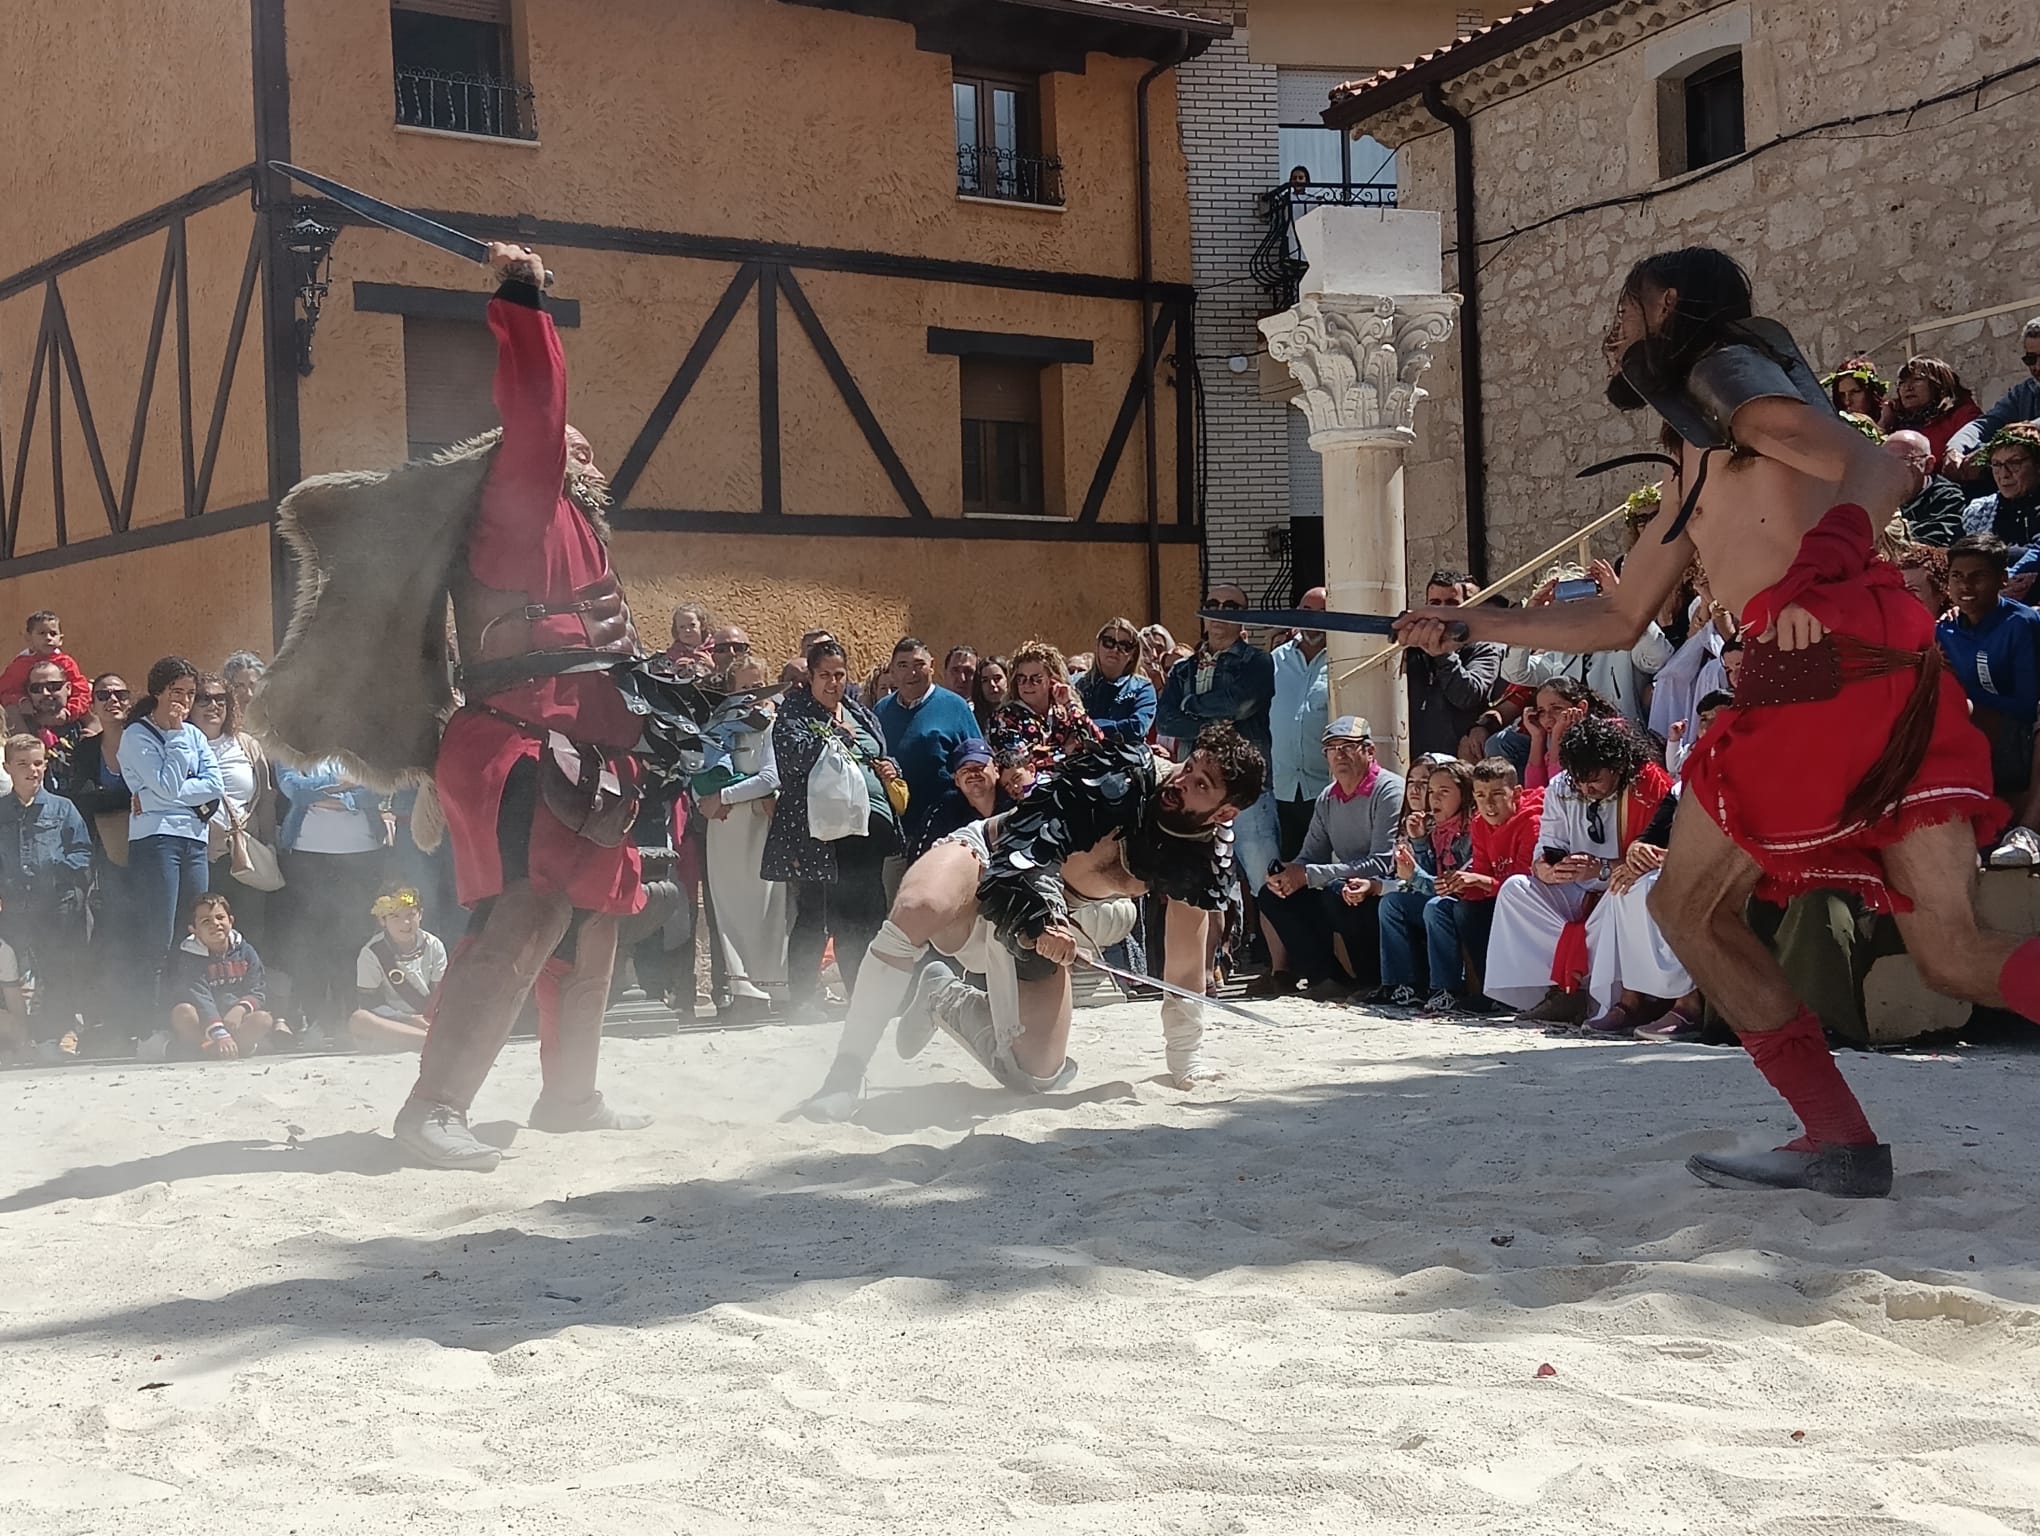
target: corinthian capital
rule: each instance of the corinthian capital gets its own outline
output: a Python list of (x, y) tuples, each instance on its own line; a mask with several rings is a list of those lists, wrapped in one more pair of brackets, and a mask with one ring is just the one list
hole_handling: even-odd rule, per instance
[(1406, 445), (1414, 441), (1414, 409), (1426, 393), (1416, 381), (1431, 366), (1433, 349), (1450, 335), (1459, 301), (1456, 295), (1376, 296), (1322, 294), (1305, 297), (1293, 308), (1259, 321), (1272, 357), (1286, 364), (1303, 389), (1296, 403), (1310, 420), (1314, 447), (1321, 436), (1336, 433), (1340, 441)]

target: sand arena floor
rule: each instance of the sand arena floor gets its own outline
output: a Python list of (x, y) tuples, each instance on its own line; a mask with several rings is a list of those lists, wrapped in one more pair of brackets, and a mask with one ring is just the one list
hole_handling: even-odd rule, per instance
[(828, 1129), (781, 1118), (822, 1076), (835, 1031), (776, 1027), (611, 1042), (605, 1077), (612, 1096), (660, 1114), (650, 1132), (555, 1139), (516, 1130), (537, 1086), (534, 1047), (514, 1042), (476, 1109), (515, 1153), (492, 1177), (405, 1169), (384, 1132), (413, 1070), (405, 1059), (279, 1057), (233, 1066), (95, 1066), (0, 1076), (0, 1532), (265, 1536), (269, 1533), (1111, 1533), (1991, 1533), (2040, 1531), (2040, 1175), (2033, 1142), (2040, 1050), (2001, 1048), (1844, 1062), (1900, 1162), (1897, 1199), (1860, 1204), (1710, 1191), (1681, 1170), (1690, 1151), (1788, 1135), (1784, 1110), (1738, 1052), (1582, 1044), (1515, 1029), (1391, 1020), (1294, 1001), (1213, 1029), (1229, 1078), (1186, 1096), (1161, 1085), (1157, 1008), (1130, 1004), (1079, 1015), (1075, 1088), (1031, 1104), (979, 1083), (944, 1039), (910, 1065), (883, 1049), (861, 1123)]

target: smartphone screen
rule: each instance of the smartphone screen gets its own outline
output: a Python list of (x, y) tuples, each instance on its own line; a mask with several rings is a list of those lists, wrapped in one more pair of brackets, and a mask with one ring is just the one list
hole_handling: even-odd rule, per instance
[(1556, 583), (1553, 594), (1553, 600), (1557, 602), (1570, 602), (1598, 595), (1600, 590), (1597, 582), (1588, 576), (1574, 579), (1562, 580)]

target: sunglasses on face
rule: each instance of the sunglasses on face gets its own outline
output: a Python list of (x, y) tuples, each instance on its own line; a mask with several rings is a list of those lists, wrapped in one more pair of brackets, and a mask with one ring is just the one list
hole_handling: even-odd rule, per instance
[(52, 682), (29, 683), (27, 689), (28, 693), (50, 695), (63, 693), (68, 690), (68, 683), (60, 680)]
[(226, 692), (209, 692), (195, 696), (195, 704), (200, 705), (218, 705), (223, 706), (228, 702), (229, 696)]
[(128, 700), (131, 696), (128, 689), (119, 689), (103, 688), (94, 690), (93, 697), (97, 700), (104, 702), (122, 702)]
[(1208, 600), (1203, 606), (1208, 609), (1243, 611), (1247, 607), (1244, 602), (1232, 600)]
[(2023, 362), (2029, 369), (2040, 368), (2040, 352), (2027, 351), (2022, 353)]
[(1137, 642), (1113, 635), (1102, 635), (1098, 637), (1097, 644), (1100, 649), (1106, 649), (1125, 654), (1131, 654), (1138, 649)]

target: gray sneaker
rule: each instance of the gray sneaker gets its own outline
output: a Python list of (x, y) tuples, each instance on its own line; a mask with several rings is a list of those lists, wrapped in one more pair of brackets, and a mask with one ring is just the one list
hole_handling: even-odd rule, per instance
[(821, 1088), (795, 1111), (801, 1118), (820, 1123), (846, 1123), (855, 1117), (863, 1095), (864, 1079), (862, 1064), (852, 1057), (838, 1056)]
[(949, 966), (939, 961), (931, 961), (923, 967), (895, 1025), (895, 1046), (900, 1059), (912, 1059), (926, 1047), (938, 1027), (934, 1014), (935, 1000), (944, 988), (958, 980), (957, 973)]
[(412, 1098), (401, 1108), (392, 1130), (397, 1143), (417, 1160), (433, 1167), (487, 1172), (495, 1170), (501, 1161), (502, 1151), (479, 1140), (469, 1128), (466, 1114), (449, 1106)]
[(564, 1102), (541, 1094), (527, 1117), (527, 1124), (533, 1130), (556, 1134), (603, 1130), (637, 1130), (651, 1126), (654, 1118), (648, 1114), (619, 1110), (609, 1105), (598, 1091), (589, 1100), (579, 1103)]
[(1008, 1049), (998, 1052), (990, 1067), (1002, 1085), (1017, 1093), (1030, 1094), (1044, 1094), (1063, 1090), (1073, 1081), (1079, 1069), (1075, 1059), (1067, 1055), (1057, 1073), (1047, 1078), (1036, 1077), (1021, 1067)]
[(1990, 868), (2025, 868), (2040, 865), (2040, 837), (2032, 830), (2022, 826), (2014, 826), (2008, 830), (1996, 848), (1990, 852), (1987, 862)]

